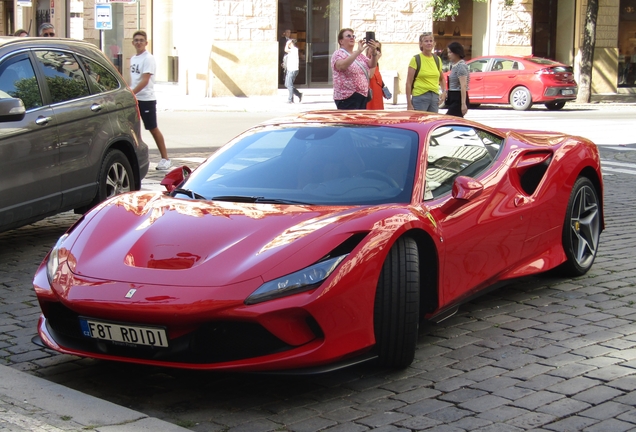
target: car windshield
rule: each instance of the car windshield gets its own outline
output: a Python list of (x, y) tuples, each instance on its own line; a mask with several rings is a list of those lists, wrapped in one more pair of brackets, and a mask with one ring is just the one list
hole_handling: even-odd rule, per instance
[(263, 126), (246, 132), (221, 149), (193, 172), (175, 195), (181, 198), (290, 204), (345, 205), (367, 205), (389, 203), (408, 203), (411, 199), (418, 148), (418, 136), (415, 132), (391, 127), (311, 124), (299, 126), (295, 124), (280, 126)]

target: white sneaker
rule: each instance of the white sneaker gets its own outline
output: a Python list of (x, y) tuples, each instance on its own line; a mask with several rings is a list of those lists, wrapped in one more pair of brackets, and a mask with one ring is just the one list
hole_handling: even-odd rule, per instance
[(157, 170), (167, 170), (172, 166), (171, 161), (170, 159), (161, 159), (161, 161), (157, 164), (156, 169)]

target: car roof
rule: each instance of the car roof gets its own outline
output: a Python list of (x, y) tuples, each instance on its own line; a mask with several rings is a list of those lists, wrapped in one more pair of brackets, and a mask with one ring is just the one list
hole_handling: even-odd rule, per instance
[(523, 55), (500, 55), (494, 54), (492, 55), (488, 55), (476, 57), (469, 60), (470, 62), (478, 60), (489, 59), (493, 58), (527, 62), (538, 66), (543, 65), (556, 66), (560, 65), (563, 66), (567, 66), (567, 65), (551, 59), (529, 55), (521, 56)]
[(323, 110), (298, 113), (272, 119), (261, 124), (264, 125), (269, 125), (289, 123), (330, 123), (358, 125), (376, 125), (389, 126), (425, 124), (448, 121), (450, 117), (440, 114), (427, 112), (413, 111), (387, 111), (365, 110)]
[(51, 47), (74, 50), (81, 49), (95, 51), (99, 51), (95, 45), (81, 40), (66, 38), (23, 37), (7, 36), (0, 36), (0, 50), (11, 49), (17, 49), (35, 47)]

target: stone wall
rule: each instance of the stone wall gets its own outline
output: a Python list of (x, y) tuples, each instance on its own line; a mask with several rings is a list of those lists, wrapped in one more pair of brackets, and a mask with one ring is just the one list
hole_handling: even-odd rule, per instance
[(532, 0), (514, 0), (512, 5), (508, 6), (504, 4), (504, 0), (495, 0), (496, 6), (496, 17), (493, 24), (496, 25), (496, 45), (494, 54), (509, 55), (528, 55), (532, 53), (532, 12), (533, 4)]
[(343, 22), (343, 27), (351, 27), (358, 34), (363, 34), (367, 31), (375, 31), (377, 39), (385, 43), (417, 43), (421, 33), (432, 30), (432, 12), (425, 1), (417, 0), (399, 0), (390, 2), (385, 0), (352, 0), (348, 3), (350, 23)]

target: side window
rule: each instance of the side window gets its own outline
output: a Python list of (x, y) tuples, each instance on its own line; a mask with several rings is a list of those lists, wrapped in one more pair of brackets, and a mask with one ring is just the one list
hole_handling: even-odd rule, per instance
[(52, 102), (57, 103), (72, 100), (90, 95), (87, 83), (83, 73), (75, 57), (70, 54), (56, 51), (36, 51), (36, 59), (41, 63), (45, 76)]
[(486, 69), (488, 61), (488, 59), (483, 59), (481, 60), (477, 60), (472, 62), (468, 65), (469, 67), (469, 71), (472, 72), (482, 72)]
[(465, 126), (444, 126), (433, 131), (429, 138), (427, 161), (425, 193), (425, 200), (435, 198), (451, 191), (453, 182), (457, 176), (476, 177), (486, 169), (496, 157), (503, 142), (503, 138), (494, 135), (488, 132)]
[(22, 99), (27, 110), (43, 106), (40, 88), (35, 75), (34, 69), (27, 55), (19, 55), (4, 62), (0, 67), (0, 98), (4, 98), (13, 97)]
[(80, 57), (80, 60), (86, 72), (91, 90), (92, 93), (100, 93), (118, 89), (120, 86), (118, 79), (107, 69), (96, 61), (84, 57)]
[(496, 59), (493, 65), (493, 70), (501, 70), (506, 71), (516, 69), (518, 69), (518, 63), (512, 60), (500, 59)]

